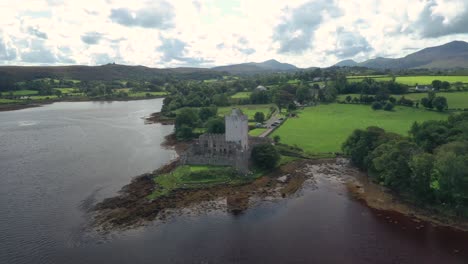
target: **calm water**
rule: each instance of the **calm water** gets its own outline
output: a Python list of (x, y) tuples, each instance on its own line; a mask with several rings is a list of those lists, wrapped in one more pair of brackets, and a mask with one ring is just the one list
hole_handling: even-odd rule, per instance
[[(420, 230), (416, 229), (417, 224), (404, 217), (373, 211), (349, 197), (342, 188), (325, 180), (319, 180), (317, 190), (305, 188), (298, 196), (278, 202), (266, 202), (235, 217), (222, 211), (195, 216), (179, 216), (168, 222), (103, 236), (94, 234), (87, 229), (85, 208), (94, 202), (113, 195), (134, 176), (155, 169), (175, 156), (173, 151), (162, 149), (159, 145), (165, 136), (172, 131), (172, 126), (144, 125), (142, 117), (161, 109), (162, 99), (141, 101), (104, 103), (83, 102), (77, 103), (58, 103), (39, 108), (0, 113), (0, 263), (289, 263), (468, 263), (468, 234), (427, 226)], [(398, 220), (398, 224), (390, 223), (388, 218)]]

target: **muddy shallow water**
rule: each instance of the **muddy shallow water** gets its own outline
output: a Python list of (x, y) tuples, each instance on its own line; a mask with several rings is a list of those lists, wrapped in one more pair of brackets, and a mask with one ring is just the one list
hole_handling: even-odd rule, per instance
[(155, 169), (175, 157), (175, 152), (158, 146), (172, 130), (172, 126), (145, 125), (142, 117), (159, 110), (162, 99), (131, 102), (97, 103), (62, 103), (0, 114), (0, 263), (279, 263), (468, 263), (468, 234), (446, 228), (438, 228), (426, 223), (397, 214), (370, 209), (363, 203), (350, 195), (342, 177), (349, 173), (345, 170), (333, 172), (333, 168), (315, 172), (313, 178), (306, 179), (302, 188), (292, 186), (287, 195), (268, 195), (256, 199), (254, 195), (249, 198), (249, 208), (239, 214), (228, 213), (227, 197), (221, 197), (168, 212), (164, 220), (151, 221), (141, 226), (121, 231), (111, 231), (104, 234), (98, 233), (89, 226), (88, 209), (105, 198), (115, 196), (118, 190), (130, 182), (132, 177)]

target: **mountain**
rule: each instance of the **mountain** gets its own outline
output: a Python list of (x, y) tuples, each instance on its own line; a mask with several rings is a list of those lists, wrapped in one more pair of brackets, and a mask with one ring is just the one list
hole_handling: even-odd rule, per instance
[(411, 69), (418, 68), (441, 69), (468, 68), (468, 43), (463, 41), (453, 41), (446, 44), (438, 46), (426, 48), (401, 58), (384, 58), (380, 57), (362, 62), (355, 65), (343, 65), (343, 61), (334, 65), (337, 66), (359, 66), (378, 69)]
[(272, 59), (259, 63), (252, 62), (248, 63), (237, 64), (222, 66), (215, 67), (210, 69), (217, 71), (226, 72), (233, 74), (251, 74), (267, 72), (274, 72), (291, 71), (298, 70), (298, 68), (292, 64), (282, 63)]
[(341, 67), (351, 67), (358, 66), (358, 63), (356, 61), (349, 59), (347, 60), (345, 60), (341, 61), (334, 65), (334, 66)]
[(165, 69), (153, 68), (142, 66), (133, 66), (114, 64), (107, 64), (99, 66), (83, 66), (79, 65), (73, 66), (0, 66), (0, 79), (5, 76), (15, 81), (21, 81), (42, 78), (71, 79), (75, 79), (87, 81), (98, 80), (106, 81), (119, 80), (147, 80), (165, 76), (174, 76), (181, 79), (190, 79), (199, 80), (217, 78), (223, 77), (223, 74), (217, 71), (203, 68), (169, 68)]

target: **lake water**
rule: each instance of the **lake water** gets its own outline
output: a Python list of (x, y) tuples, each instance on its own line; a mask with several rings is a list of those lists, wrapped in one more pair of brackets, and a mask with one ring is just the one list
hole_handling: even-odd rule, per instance
[(42, 107), (0, 113), (0, 263), (292, 263), (468, 263), (468, 234), (426, 225), (421, 229), (416, 229), (420, 224), (398, 215), (374, 211), (349, 197), (343, 188), (324, 179), (318, 181), (318, 188), (304, 188), (298, 195), (278, 202), (265, 202), (237, 216), (221, 211), (217, 211), (195, 216), (178, 216), (165, 223), (159, 223), (122, 232), (99, 235), (89, 230), (85, 209), (97, 201), (113, 195), (134, 176), (154, 170), (176, 156), (175, 152), (159, 147), (165, 136), (173, 130), (172, 126), (145, 125), (142, 118), (161, 109), (162, 99), (107, 103), (93, 102), (56, 103)]

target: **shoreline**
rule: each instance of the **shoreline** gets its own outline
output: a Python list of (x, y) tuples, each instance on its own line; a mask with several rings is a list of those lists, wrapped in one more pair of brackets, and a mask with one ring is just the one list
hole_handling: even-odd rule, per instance
[[(339, 184), (346, 189), (350, 195), (350, 199), (355, 199), (364, 203), (368, 208), (387, 213), (395, 213), (414, 222), (421, 223), (421, 226), (429, 224), (439, 227), (445, 227), (468, 233), (468, 220), (457, 220), (422, 209), (416, 207), (398, 198), (385, 188), (367, 180), (367, 176), (356, 168), (350, 165), (346, 159), (338, 158), (327, 159), (299, 160), (286, 164), (263, 176), (246, 183), (236, 185), (222, 184), (205, 188), (195, 189), (178, 189), (166, 196), (151, 200), (147, 198), (157, 187), (153, 179), (157, 175), (170, 172), (178, 166), (178, 160), (174, 160), (153, 172), (135, 177), (129, 184), (123, 187), (117, 196), (106, 199), (93, 206), (90, 212), (93, 216), (92, 226), (100, 231), (124, 230), (146, 225), (156, 220), (163, 221), (169, 217), (175, 216), (189, 212), (196, 214), (205, 213), (215, 210), (222, 210), (228, 213), (239, 214), (261, 202), (285, 199), (294, 195), (306, 185), (313, 188), (317, 188), (316, 181), (321, 178), (338, 180)], [(169, 147), (177, 148), (178, 143)]]
[(462, 219), (444, 215), (430, 208), (419, 207), (415, 204), (405, 200), (398, 196), (393, 192), (384, 187), (370, 181), (364, 173), (360, 175), (356, 175), (355, 179), (346, 183), (347, 190), (357, 199), (365, 203), (368, 207), (379, 211), (390, 212), (394, 212), (410, 218), (414, 218), (418, 221), (429, 223), (435, 226), (451, 228), (464, 232), (468, 232), (468, 219)]
[(126, 101), (130, 101), (147, 100), (163, 98), (166, 96), (155, 96), (153, 97), (145, 97), (123, 98), (101, 99), (93, 99), (83, 98), (69, 99), (69, 98), (62, 100), (52, 100), (54, 99), (46, 100), (41, 100), (29, 102), (20, 103), (4, 104), (0, 104), (0, 112), (12, 111), (30, 108), (38, 107), (42, 107), (42, 106), (59, 102), (103, 102)]

